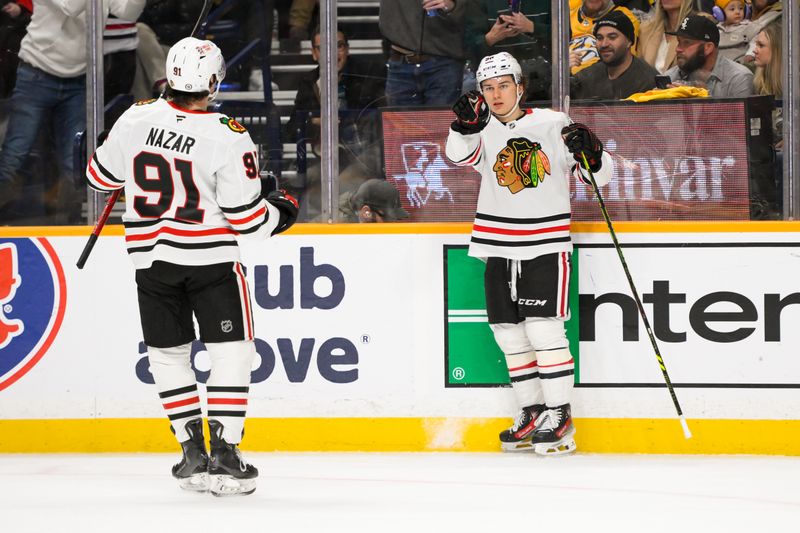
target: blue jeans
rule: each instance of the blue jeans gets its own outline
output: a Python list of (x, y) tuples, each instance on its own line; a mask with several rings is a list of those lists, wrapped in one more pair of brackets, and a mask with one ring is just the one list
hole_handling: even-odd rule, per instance
[(11, 180), (15, 174), (23, 165), (35, 142), (40, 126), (44, 120), (51, 120), (53, 124), (55, 150), (62, 179), (67, 178), (71, 183), (73, 176), (73, 164), (72, 149), (74, 139), (77, 133), (85, 129), (85, 77), (59, 78), (20, 61), (17, 71), (17, 81), (11, 97), (11, 109), (6, 136), (0, 154), (0, 181)]
[(417, 64), (394, 60), (389, 60), (386, 86), (385, 90), (389, 106), (450, 106), (455, 103), (461, 92), (464, 65), (463, 61), (439, 56), (434, 56), (426, 61)]

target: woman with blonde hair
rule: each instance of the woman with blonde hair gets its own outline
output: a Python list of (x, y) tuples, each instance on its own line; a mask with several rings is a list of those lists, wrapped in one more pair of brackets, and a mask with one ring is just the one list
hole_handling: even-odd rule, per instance
[(654, 13), (651, 18), (642, 24), (640, 32), (639, 47), (639, 55), (642, 59), (662, 73), (675, 65), (677, 40), (675, 36), (665, 35), (667, 31), (675, 31), (682, 20), (686, 17), (696, 13), (694, 0), (656, 0)]
[[(771, 95), (778, 99), (782, 98), (782, 28), (779, 20), (768, 25), (756, 36), (755, 41), (754, 61), (756, 68), (753, 84), (755, 93), (759, 95)], [(772, 112), (774, 139), (778, 149), (782, 148), (782, 108), (777, 108)]]

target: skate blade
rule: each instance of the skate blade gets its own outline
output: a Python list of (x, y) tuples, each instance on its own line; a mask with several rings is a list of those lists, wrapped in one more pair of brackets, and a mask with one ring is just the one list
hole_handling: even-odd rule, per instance
[(208, 473), (203, 472), (184, 478), (178, 479), (179, 485), (181, 489), (193, 492), (207, 492), (210, 486)]
[(256, 479), (238, 479), (228, 475), (211, 475), (210, 491), (213, 495), (218, 497), (237, 496), (247, 495), (253, 493), (256, 489)]
[(562, 455), (572, 453), (578, 448), (574, 440), (574, 435), (576, 434), (576, 430), (573, 425), (560, 440), (554, 442), (536, 443), (534, 445), (534, 452), (540, 455)]
[(564, 455), (576, 452), (577, 446), (574, 439), (569, 438), (567, 439), (561, 439), (560, 441), (553, 443), (539, 443), (534, 446), (534, 452), (539, 455), (547, 456)]
[(503, 452), (528, 452), (533, 451), (534, 447), (531, 440), (527, 438), (527, 440), (520, 441), (515, 443), (505, 442), (501, 442), (501, 448)]

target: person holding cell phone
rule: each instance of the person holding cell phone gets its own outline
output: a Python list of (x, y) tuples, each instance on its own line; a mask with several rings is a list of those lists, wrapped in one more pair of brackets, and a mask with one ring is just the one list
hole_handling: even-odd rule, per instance
[(529, 80), (528, 94), (531, 99), (549, 99), (550, 84), (551, 34), (550, 15), (551, 11), (550, 0), (474, 0), (466, 3), (464, 45), (467, 58), (476, 66), (483, 57), (505, 51), (509, 52), (520, 62), (523, 74)]

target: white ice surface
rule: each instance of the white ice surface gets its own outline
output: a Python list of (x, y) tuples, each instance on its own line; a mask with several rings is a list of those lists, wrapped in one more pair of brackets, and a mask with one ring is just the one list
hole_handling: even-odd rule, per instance
[(705, 532), (800, 532), (800, 458), (732, 456), (663, 456), (582, 454), (544, 458), (531, 455), (451, 453), (365, 454), (357, 453), (249, 453), (246, 457), (261, 470), (257, 491), (251, 496), (225, 499), (180, 491), (168, 473), (177, 456), (160, 454), (39, 455), (0, 455), (0, 531), (4, 533), (170, 533), (203, 531), (214, 532), (400, 532), (421, 533), (512, 532), (551, 533), (570, 532)]

